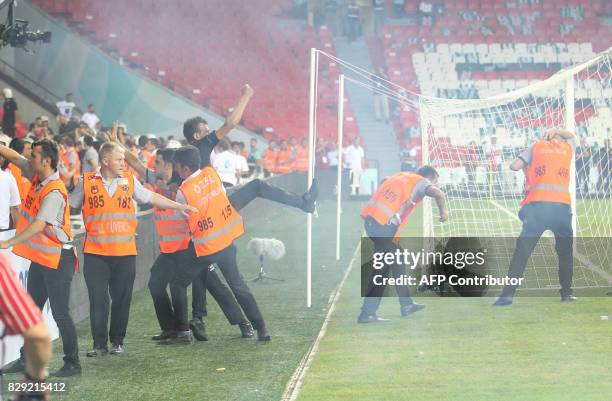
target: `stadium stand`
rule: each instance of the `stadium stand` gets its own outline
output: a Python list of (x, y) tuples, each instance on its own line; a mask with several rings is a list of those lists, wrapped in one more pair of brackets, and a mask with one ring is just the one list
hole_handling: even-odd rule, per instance
[[(36, 0), (32, 2), (47, 12), (60, 17), (84, 33), (92, 33), (102, 49), (121, 58), (129, 65), (142, 68), (148, 77), (219, 114), (225, 115), (234, 100), (233, 88), (235, 81), (257, 83), (257, 94), (244, 117), (244, 127), (263, 134), (266, 138), (284, 139), (304, 137), (308, 131), (308, 83), (310, 48), (315, 47), (334, 54), (331, 35), (326, 27), (316, 30), (304, 24), (278, 18), (279, 14), (293, 6), (293, 2), (286, 0), (258, 0), (250, 2), (247, 8), (235, 2), (216, 0), (203, 2), (196, 0), (178, 2), (169, 8), (167, 2), (159, 0), (115, 1), (75, 0)], [(318, 122), (319, 136), (332, 139), (335, 135), (336, 82), (326, 78), (320, 82), (320, 92)], [(345, 108), (347, 136), (358, 135), (350, 105)], [(338, 67), (330, 64), (321, 67), (321, 76), (326, 77), (333, 76)], [(286, 87), (294, 88), (288, 93)], [(222, 33), (214, 35), (209, 32)]]

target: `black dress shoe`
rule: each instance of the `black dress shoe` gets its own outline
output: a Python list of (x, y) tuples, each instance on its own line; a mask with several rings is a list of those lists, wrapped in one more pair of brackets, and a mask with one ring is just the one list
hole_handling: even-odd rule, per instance
[(258, 341), (262, 341), (266, 342), (271, 340), (271, 338), (267, 329), (265, 326), (261, 327), (262, 328), (257, 329), (258, 339)]
[(494, 304), (491, 306), (508, 306), (512, 304), (513, 302), (513, 298), (511, 297), (505, 296), (502, 296), (498, 297)]
[(13, 363), (10, 367), (4, 370), (4, 373), (21, 373), (25, 371), (25, 366), (24, 362), (20, 359), (19, 359)]
[(54, 372), (50, 373), (50, 376), (57, 377), (65, 377), (81, 375), (82, 371), (81, 367), (79, 363), (69, 362), (65, 362), (63, 367), (58, 370)]
[(572, 295), (565, 295), (561, 297), (561, 301), (564, 302), (573, 302), (578, 300), (578, 298)]
[(240, 329), (242, 338), (250, 338), (254, 336), (254, 330), (250, 322), (246, 321), (238, 324)]
[(92, 350), (87, 352), (86, 355), (88, 357), (94, 357), (103, 356), (108, 354), (108, 349), (106, 348), (95, 348)]
[(161, 345), (190, 345), (194, 343), (193, 335), (190, 332), (188, 335), (176, 336), (170, 337), (166, 339), (159, 342), (158, 344)]
[(151, 339), (154, 341), (160, 341), (165, 340), (169, 338), (177, 336), (175, 331), (162, 331), (160, 334), (152, 336)]
[(202, 320), (198, 319), (192, 319), (189, 323), (189, 327), (192, 332), (194, 337), (199, 341), (208, 341), (209, 339), (208, 335), (207, 335), (205, 326)]
[(405, 317), (416, 312), (425, 308), (424, 304), (413, 303), (409, 305), (402, 306), (400, 311), (402, 317)]
[(308, 213), (314, 213), (316, 205), (316, 200), (318, 196), (318, 180), (314, 177), (310, 189), (303, 196), (304, 203), (303, 210)]
[(119, 344), (112, 344), (110, 352), (110, 355), (119, 355), (123, 353), (124, 351), (123, 345)]
[(378, 323), (387, 321), (390, 319), (385, 319), (380, 317), (375, 314), (371, 315), (360, 315), (358, 318), (357, 323), (361, 324), (374, 323)]

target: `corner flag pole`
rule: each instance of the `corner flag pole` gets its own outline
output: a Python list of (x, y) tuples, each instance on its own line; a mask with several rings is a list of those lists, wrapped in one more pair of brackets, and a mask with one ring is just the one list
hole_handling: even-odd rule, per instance
[[(311, 48), (310, 71), (310, 84), (309, 107), (309, 141), (307, 186), (310, 187), (313, 179), (314, 171), (314, 144), (315, 124), (316, 70), (316, 62), (317, 52), (315, 48)], [(308, 308), (310, 308), (312, 304), (312, 214), (308, 212), (307, 217), (307, 289), (307, 299), (306, 303)]]
[(344, 104), (344, 75), (340, 74), (339, 78), (338, 93), (338, 149), (337, 183), (336, 233), (336, 260), (340, 261), (340, 245), (341, 241), (340, 237), (341, 231), (341, 216), (342, 210), (341, 210), (342, 176), (342, 160), (343, 138), (343, 126)]

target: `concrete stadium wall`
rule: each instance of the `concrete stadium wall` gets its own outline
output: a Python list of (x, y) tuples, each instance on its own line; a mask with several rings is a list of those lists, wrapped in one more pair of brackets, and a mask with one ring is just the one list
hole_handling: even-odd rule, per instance
[[(0, 58), (59, 98), (63, 98), (66, 92), (73, 92), (77, 103), (84, 109), (89, 102), (96, 105), (98, 114), (104, 125), (110, 125), (115, 119), (126, 123), (129, 131), (139, 134), (153, 133), (161, 136), (174, 135), (182, 138), (182, 125), (183, 121), (196, 115), (204, 116), (209, 122), (212, 129), (223, 124), (223, 118), (147, 79), (136, 72), (127, 69), (87, 42), (69, 28), (25, 1), (20, 1), (15, 13), (16, 18), (29, 20), (31, 29), (52, 32), (52, 40), (50, 44), (37, 44), (28, 46), (36, 53), (30, 54), (20, 49), (4, 48), (0, 50)], [(233, 131), (231, 136), (233, 140), (248, 141), (252, 136), (262, 141), (260, 137), (240, 126)], [(241, 82), (236, 82), (236, 88), (227, 88), (236, 92), (236, 101), (239, 97)]]

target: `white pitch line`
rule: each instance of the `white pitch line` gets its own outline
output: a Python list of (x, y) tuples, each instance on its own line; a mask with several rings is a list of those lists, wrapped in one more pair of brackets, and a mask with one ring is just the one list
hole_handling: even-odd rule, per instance
[[(598, 274), (605, 280), (609, 283), (612, 283), (612, 275), (609, 273), (596, 266), (585, 256), (578, 252), (574, 250), (574, 257), (580, 261), (585, 267), (593, 272)], [(501, 205), (493, 200), (489, 200), (493, 205), (513, 218), (520, 222), (522, 221), (517, 216)], [(551, 236), (548, 232), (546, 236)]]
[(315, 356), (319, 349), (320, 344), (327, 331), (328, 324), (335, 309), (338, 300), (345, 283), (353, 267), (355, 261), (360, 252), (361, 246), (361, 239), (356, 249), (341, 281), (332, 294), (328, 303), (329, 307), (325, 318), (316, 340), (302, 359), (297, 367), (288, 383), (280, 401), (296, 401), (302, 386), (304, 378), (313, 361)]

